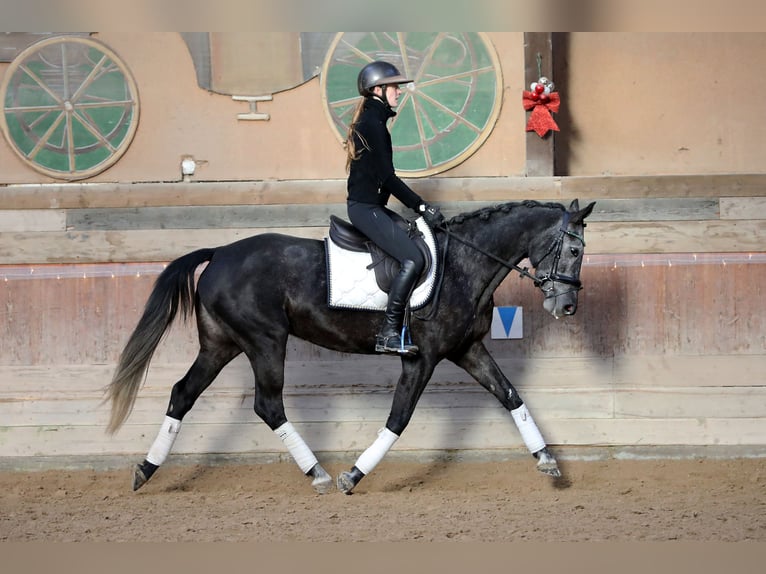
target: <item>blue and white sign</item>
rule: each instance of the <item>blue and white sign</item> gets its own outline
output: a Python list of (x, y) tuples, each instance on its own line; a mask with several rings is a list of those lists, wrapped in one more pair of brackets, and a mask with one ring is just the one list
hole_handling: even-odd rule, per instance
[(519, 339), (523, 338), (523, 311), (522, 307), (512, 306), (502, 306), (493, 308), (493, 315), (490, 334), (492, 339)]

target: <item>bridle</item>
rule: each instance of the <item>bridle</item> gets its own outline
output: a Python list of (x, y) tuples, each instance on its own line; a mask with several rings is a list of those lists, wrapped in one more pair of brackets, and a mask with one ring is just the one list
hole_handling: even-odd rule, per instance
[(559, 235), (548, 251), (534, 267), (537, 268), (542, 261), (555, 252), (554, 257), (554, 262), (550, 272), (544, 275), (535, 275), (533, 278), (537, 287), (541, 289), (547, 298), (554, 296), (553, 292), (554, 288), (553, 284), (547, 289), (543, 286), (547, 283), (554, 283), (558, 282), (570, 285), (572, 289), (559, 295), (574, 291), (578, 291), (582, 289), (582, 284), (579, 278), (558, 273), (558, 266), (563, 250), (563, 242), (565, 235), (579, 240), (585, 247), (585, 242), (583, 237), (567, 229), (570, 218), (570, 213), (565, 211), (563, 217), (562, 224), (559, 230)]
[[(527, 268), (522, 268), (487, 251), (480, 246), (468, 240), (461, 237), (450, 230), (446, 222), (438, 226), (447, 236), (441, 255), (441, 271), (438, 278), (430, 311), (424, 315), (417, 317), (422, 320), (432, 320), (437, 310), (444, 276), (444, 266), (448, 250), (449, 239), (453, 238), (506, 267), (519, 273), (522, 278), (526, 277), (531, 279), (534, 283), (543, 293), (546, 299), (581, 290), (583, 286), (578, 278), (558, 273), (558, 265), (561, 258), (564, 237), (569, 236), (579, 240), (585, 247), (585, 242), (583, 237), (567, 229), (571, 214), (565, 210), (558, 236), (546, 253), (533, 267), (538, 267), (541, 262), (555, 252), (554, 261), (551, 272), (544, 275), (531, 274)], [(557, 282), (570, 285), (572, 289), (563, 293), (555, 294), (553, 283)], [(550, 288), (545, 288), (546, 283), (551, 283)]]
[[(503, 259), (485, 250), (481, 247), (463, 238), (451, 231), (445, 222), (441, 227), (447, 235), (472, 248), (489, 258), (512, 270), (518, 272), (521, 276), (530, 278), (534, 283), (544, 294), (546, 298), (554, 297), (554, 283), (562, 283), (572, 286), (571, 290), (566, 292), (578, 291), (582, 289), (582, 284), (579, 278), (558, 273), (558, 266), (562, 254), (564, 237), (568, 236), (579, 240), (585, 247), (585, 242), (583, 237), (567, 229), (570, 219), (570, 212), (564, 211), (562, 223), (559, 229), (559, 234), (543, 257), (537, 263), (531, 262), (536, 269), (545, 259), (553, 254), (554, 260), (550, 272), (542, 275), (530, 273), (527, 267), (523, 268)], [(547, 283), (551, 283), (550, 288), (545, 287)], [(444, 251), (446, 254), (446, 244)]]

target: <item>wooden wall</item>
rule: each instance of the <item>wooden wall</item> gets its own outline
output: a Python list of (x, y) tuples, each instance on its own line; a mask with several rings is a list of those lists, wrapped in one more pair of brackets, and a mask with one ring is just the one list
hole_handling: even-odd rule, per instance
[[(577, 315), (557, 322), (542, 310), (540, 294), (528, 283), (511, 274), (496, 293), (496, 304), (524, 307), (524, 340), (488, 341), (489, 348), (530, 405), (549, 443), (564, 448), (607, 446), (624, 448), (728, 446), (755, 450), (766, 443), (766, 391), (763, 382), (766, 323), (762, 305), (766, 275), (766, 212), (761, 194), (766, 176), (648, 177), (434, 179), (424, 194), (437, 198), (448, 215), (484, 204), (530, 197), (568, 202), (573, 198), (598, 202), (587, 229), (587, 256), (582, 275), (585, 284)], [(149, 446), (163, 415), (171, 385), (183, 375), (197, 351), (193, 326), (178, 324), (159, 349), (133, 416), (114, 438), (102, 433), (109, 409), (99, 402), (119, 353), (164, 262), (194, 248), (221, 244), (249, 234), (275, 230), (316, 238), (324, 236), (328, 214), (343, 212), (342, 181), (194, 184), (158, 187), (145, 184), (61, 187), (12, 186), (6, 189), (0, 217), (0, 297), (4, 305), (0, 368), (0, 455), (18, 464), (44, 456), (141, 455)], [(334, 452), (359, 451), (370, 442), (387, 417), (399, 364), (394, 357), (346, 357), (291, 339), (287, 368), (287, 412), (315, 449)], [(440, 365), (397, 449), (402, 452), (455, 450), (504, 453), (522, 446), (508, 413), (464, 373), (450, 363)], [(253, 413), (251, 373), (240, 358), (226, 369), (188, 417), (175, 453), (256, 453), (278, 456), (282, 447)]]

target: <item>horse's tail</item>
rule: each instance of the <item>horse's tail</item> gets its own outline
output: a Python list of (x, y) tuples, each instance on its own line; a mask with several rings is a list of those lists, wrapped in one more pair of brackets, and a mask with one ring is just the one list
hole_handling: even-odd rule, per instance
[(143, 314), (128, 341), (120, 356), (117, 368), (111, 382), (105, 390), (104, 402), (111, 402), (111, 416), (106, 430), (110, 435), (117, 431), (131, 414), (139, 388), (144, 379), (153, 355), (163, 336), (174, 320), (180, 307), (184, 320), (194, 312), (195, 286), (195, 270), (202, 263), (211, 259), (215, 250), (209, 248), (195, 251), (185, 255), (171, 262), (158, 277), (146, 304)]

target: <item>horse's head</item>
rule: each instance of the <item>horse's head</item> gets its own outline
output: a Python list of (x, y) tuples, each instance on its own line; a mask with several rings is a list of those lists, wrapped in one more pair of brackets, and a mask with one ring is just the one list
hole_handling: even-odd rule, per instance
[(594, 201), (580, 211), (577, 198), (570, 205), (568, 210), (563, 212), (562, 218), (550, 231), (550, 241), (542, 243), (539, 249), (530, 254), (530, 260), (535, 269), (535, 278), (537, 286), (542, 290), (545, 296), (543, 307), (556, 318), (575, 314), (577, 309), (578, 291), (582, 288), (579, 276), (585, 247), (584, 232), (585, 224), (584, 219), (593, 211)]

